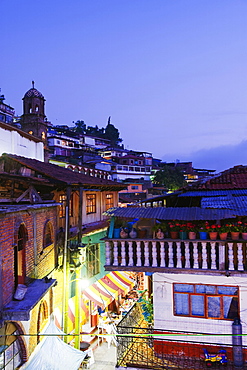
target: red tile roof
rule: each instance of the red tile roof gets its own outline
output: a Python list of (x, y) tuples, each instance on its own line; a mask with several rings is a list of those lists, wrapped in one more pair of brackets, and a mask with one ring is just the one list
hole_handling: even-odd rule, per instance
[(239, 165), (224, 171), (205, 181), (199, 181), (193, 184), (190, 188), (193, 189), (207, 189), (211, 190), (232, 189), (246, 189), (247, 187), (247, 166)]
[[(109, 187), (115, 188), (116, 191), (126, 188), (126, 187), (119, 183), (109, 180), (98, 178), (75, 172), (71, 170), (49, 163), (42, 162), (37, 160), (10, 154), (5, 154), (0, 157), (0, 161), (8, 160), (9, 159), (14, 161), (52, 180), (52, 182), (70, 185), (77, 185), (77, 184), (88, 187), (100, 188)], [(35, 178), (38, 177), (36, 173)]]

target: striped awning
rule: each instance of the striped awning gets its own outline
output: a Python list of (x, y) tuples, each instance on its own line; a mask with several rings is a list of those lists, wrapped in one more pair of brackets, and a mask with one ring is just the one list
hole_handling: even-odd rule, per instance
[(116, 296), (112, 293), (108, 291), (105, 287), (101, 285), (99, 281), (97, 281), (86, 289), (84, 291), (83, 289), (83, 294), (90, 300), (102, 308), (106, 307), (114, 300)]
[(87, 298), (102, 308), (106, 307), (115, 299), (120, 295), (126, 295), (133, 287), (135, 282), (124, 273), (122, 272), (117, 272), (113, 271), (106, 275), (90, 286), (82, 292)]

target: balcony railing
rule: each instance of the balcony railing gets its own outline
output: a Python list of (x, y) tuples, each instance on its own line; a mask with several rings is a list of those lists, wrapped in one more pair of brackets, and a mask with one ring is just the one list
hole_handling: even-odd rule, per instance
[(242, 272), (247, 271), (246, 242), (235, 241), (189, 240), (181, 240), (165, 239), (161, 240), (153, 239), (106, 239), (106, 266), (108, 270), (124, 269), (138, 271), (164, 271), (168, 272), (176, 269), (187, 270), (211, 270), (212, 272), (221, 271)]

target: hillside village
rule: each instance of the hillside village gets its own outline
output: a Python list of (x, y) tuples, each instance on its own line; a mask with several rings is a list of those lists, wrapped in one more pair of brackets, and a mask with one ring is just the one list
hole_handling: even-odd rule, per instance
[[(57, 332), (52, 340), (63, 333), (57, 347), (70, 362), (67, 368), (93, 368), (93, 351), (106, 340), (109, 346), (117, 346), (116, 369), (197, 369), (211, 366), (215, 360), (206, 353), (227, 352), (227, 361), (223, 355), (216, 361), (225, 363), (228, 369), (247, 368), (247, 322), (246, 315), (247, 307), (245, 275), (247, 271), (246, 245), (247, 235), (247, 166), (237, 165), (218, 174), (209, 169), (195, 169), (191, 162), (164, 163), (148, 152), (126, 149), (109, 117), (106, 128), (94, 132), (78, 121), (73, 127), (62, 125), (53, 126), (45, 114), (45, 97), (33, 85), (23, 96), (23, 114), (17, 118), (14, 108), (4, 102), (4, 96), (0, 95), (0, 258), (1, 262), (0, 279), (1, 286), (0, 301), (0, 369), (39, 369), (42, 363), (57, 360), (41, 352), (42, 334), (51, 323)], [(167, 167), (179, 169), (183, 176), (185, 183), (174, 191), (154, 181), (156, 173)], [(110, 136), (103, 135), (107, 130)]]

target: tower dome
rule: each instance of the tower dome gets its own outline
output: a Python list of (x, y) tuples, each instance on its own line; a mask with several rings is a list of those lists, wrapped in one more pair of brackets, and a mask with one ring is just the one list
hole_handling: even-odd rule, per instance
[(34, 87), (34, 81), (32, 81), (32, 88), (28, 90), (25, 94), (23, 99), (28, 98), (35, 98), (35, 97), (39, 98), (44, 99), (44, 96), (35, 88)]

